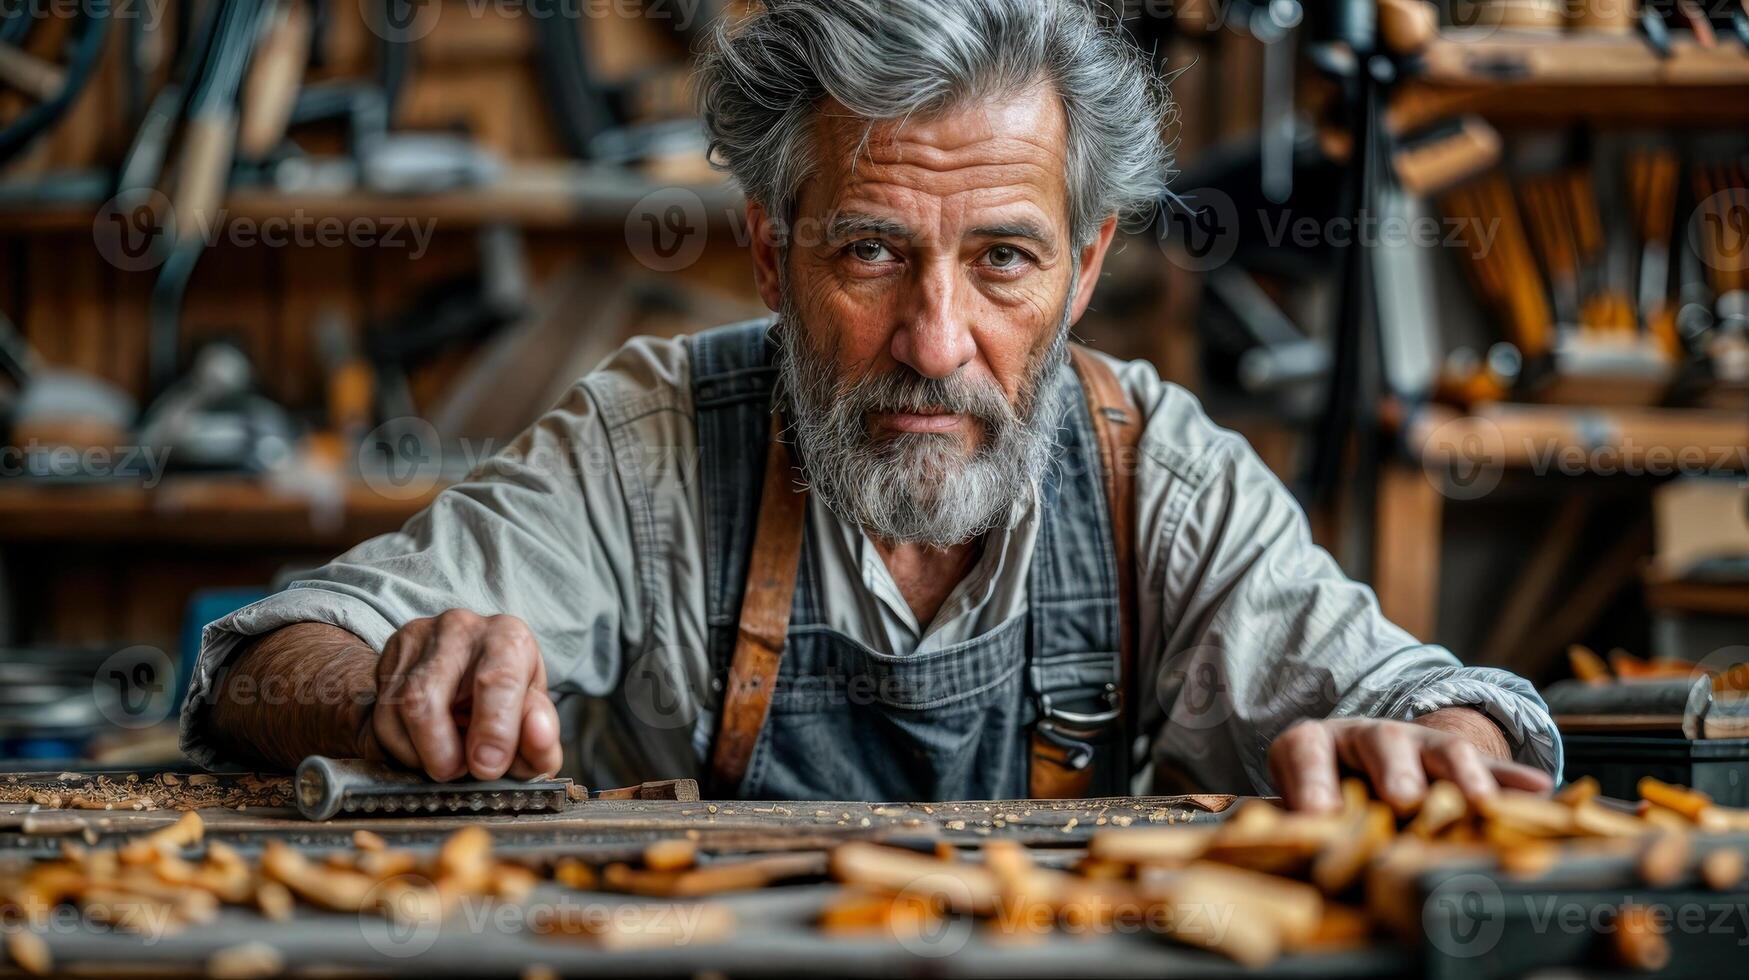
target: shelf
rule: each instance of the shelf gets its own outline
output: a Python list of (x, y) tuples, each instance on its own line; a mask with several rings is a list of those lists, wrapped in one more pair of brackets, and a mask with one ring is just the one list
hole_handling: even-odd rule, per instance
[(398, 528), (437, 494), (438, 488), (394, 498), (380, 494), (363, 483), (348, 483), (331, 501), (244, 476), (172, 476), (150, 490), (135, 484), (65, 484), (19, 479), (0, 482), (0, 543), (63, 542), (121, 545), (148, 542), (226, 546), (274, 546), (321, 550), (345, 546)]
[(1672, 57), (1660, 58), (1638, 35), (1582, 34), (1496, 30), (1445, 30), (1423, 53), (1417, 81), (1446, 85), (1511, 86), (1526, 84), (1550, 86), (1584, 86), (1607, 85), (1665, 87), (1749, 86), (1749, 55), (1735, 40), (1726, 38), (1713, 48), (1703, 48), (1687, 37), (1672, 41)]
[(1749, 418), (1739, 412), (1699, 409), (1623, 407), (1577, 407), (1494, 402), (1465, 416), (1445, 406), (1430, 406), (1413, 415), (1406, 430), (1407, 443), (1427, 465), (1478, 465), (1530, 471), (1543, 475), (1667, 475), (1698, 470), (1742, 471), (1749, 441)]
[(1648, 609), (1659, 612), (1713, 615), (1749, 618), (1749, 582), (1739, 583), (1655, 579), (1649, 577), (1645, 587), (1645, 599)]
[(1583, 118), (1604, 126), (1645, 125), (1710, 126), (1749, 119), (1749, 53), (1732, 39), (1722, 38), (1716, 48), (1701, 48), (1684, 34), (1674, 41), (1672, 58), (1661, 59), (1636, 35), (1447, 29), (1422, 53), (1419, 71), (1401, 82), (1392, 96), (1391, 115), (1410, 126), (1462, 112), (1476, 112), (1502, 122), (1567, 123)]
[[(561, 229), (586, 225), (621, 226), (632, 208), (649, 193), (670, 188), (626, 169), (565, 162), (507, 165), (500, 179), (490, 184), (429, 194), (398, 195), (362, 190), (333, 193), (312, 191), (292, 193), (266, 187), (243, 187), (228, 193), (224, 206), (230, 220), (296, 219), (302, 221), (371, 219), (436, 221), (448, 229), (506, 222), (530, 229)], [(50, 191), (31, 181), (0, 181), (0, 221), (9, 232), (89, 231), (104, 201), (90, 192)], [(704, 206), (706, 219), (716, 224), (741, 209), (742, 196), (728, 184), (682, 186), (674, 189), (695, 195)]]

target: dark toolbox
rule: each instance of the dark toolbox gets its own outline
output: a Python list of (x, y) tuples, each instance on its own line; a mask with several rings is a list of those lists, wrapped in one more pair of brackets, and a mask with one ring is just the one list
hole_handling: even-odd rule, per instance
[[(1694, 870), (1699, 858), (1713, 848), (1749, 848), (1749, 834), (1695, 836), (1689, 870), (1679, 879), (1657, 887), (1643, 883), (1637, 868), (1637, 853), (1631, 849), (1589, 853), (1568, 846), (1558, 864), (1534, 878), (1517, 877), (1498, 870), (1490, 859), (1445, 863), (1420, 875), (1417, 883), (1421, 896), (1419, 921), (1404, 921), (1403, 928), (1421, 934), (1420, 973), (1429, 980), (1500, 980), (1533, 975), (1578, 977), (1643, 976), (1724, 980), (1749, 974), (1749, 881), (1722, 892), (1707, 889)], [(1621, 965), (1614, 952), (1620, 910), (1630, 904), (1646, 908), (1669, 947), (1669, 962), (1656, 970), (1637, 973)]]
[(1669, 737), (1562, 733), (1565, 756), (1565, 778), (1572, 780), (1589, 775), (1598, 781), (1603, 795), (1623, 799), (1636, 799), (1639, 795), (1636, 787), (1641, 777), (1649, 776), (1669, 783), (1687, 786), (1704, 793), (1723, 806), (1749, 807), (1749, 738), (1715, 739), (1689, 739), (1678, 736)]

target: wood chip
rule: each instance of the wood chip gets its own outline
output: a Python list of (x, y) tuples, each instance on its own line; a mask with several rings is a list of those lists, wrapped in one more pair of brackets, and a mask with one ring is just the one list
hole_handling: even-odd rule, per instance
[(1617, 926), (1612, 935), (1615, 957), (1619, 964), (1631, 970), (1650, 972), (1661, 970), (1669, 964), (1671, 953), (1668, 941), (1658, 930), (1656, 922), (1649, 910), (1643, 906), (1630, 904), (1622, 907), (1618, 912)]
[(1701, 878), (1709, 889), (1716, 891), (1726, 891), (1736, 888), (1743, 878), (1745, 870), (1745, 857), (1743, 852), (1735, 847), (1719, 847), (1707, 853), (1700, 861)]
[(250, 941), (215, 951), (208, 959), (206, 967), (208, 976), (220, 980), (255, 980), (259, 978), (275, 976), (282, 972), (285, 966), (284, 958), (278, 949), (264, 942)]
[(1662, 832), (1653, 836), (1642, 850), (1637, 866), (1641, 878), (1648, 886), (1659, 887), (1670, 885), (1681, 879), (1687, 871), (1690, 851), (1688, 836), (1680, 833)]
[(36, 976), (50, 975), (54, 969), (53, 958), (46, 942), (40, 935), (22, 928), (14, 928), (6, 933), (6, 948), (11, 961), (23, 971)]
[(644, 849), (643, 856), (644, 866), (653, 871), (677, 871), (693, 866), (697, 856), (697, 847), (693, 841), (682, 838), (675, 838), (653, 842)]

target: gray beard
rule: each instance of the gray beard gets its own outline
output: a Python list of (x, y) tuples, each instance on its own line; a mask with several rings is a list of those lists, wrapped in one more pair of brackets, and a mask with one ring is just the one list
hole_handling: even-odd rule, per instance
[[(971, 378), (963, 371), (941, 380), (924, 377), (907, 367), (848, 381), (839, 379), (830, 352), (815, 353), (800, 330), (794, 308), (787, 298), (778, 324), (780, 391), (787, 403), (789, 431), (799, 449), (809, 487), (838, 517), (885, 541), (947, 547), (962, 544), (997, 526), (1009, 526), (1019, 504), (1033, 499), (1053, 458), (1061, 415), (1058, 396), (1067, 349), (1069, 311), (1067, 302), (1054, 339), (1023, 383), (1017, 409), (993, 381)], [(968, 456), (958, 436), (905, 432), (875, 441), (867, 422), (872, 413), (918, 411), (928, 407), (966, 414), (981, 423), (984, 437)]]

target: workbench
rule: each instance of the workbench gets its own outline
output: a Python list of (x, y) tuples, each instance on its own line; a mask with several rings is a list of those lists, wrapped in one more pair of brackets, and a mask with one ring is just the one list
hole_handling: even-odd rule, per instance
[[(1168, 942), (1142, 928), (1078, 936), (1060, 930), (1020, 940), (962, 919), (914, 940), (832, 936), (814, 924), (837, 886), (803, 878), (802, 883), (714, 896), (704, 900), (733, 914), (736, 927), (720, 940), (654, 949), (611, 949), (526, 929), (535, 916), (557, 912), (688, 914), (697, 903), (571, 889), (543, 880), (523, 903), (468, 906), (439, 925), (399, 927), (380, 917), (324, 913), (299, 905), (291, 922), (274, 923), (245, 908), (225, 906), (215, 922), (156, 939), (108, 930), (75, 917), (44, 935), (58, 968), (85, 975), (204, 973), (213, 953), (255, 940), (278, 949), (288, 973), (442, 976), (479, 975), (584, 975), (1117, 976), (1226, 977), (1249, 972), (1217, 955)], [(929, 851), (943, 841), (969, 852), (996, 838), (1025, 842), (1041, 865), (1067, 866), (1081, 856), (1091, 835), (1110, 828), (1209, 824), (1232, 812), (1233, 797), (1145, 797), (1066, 801), (1006, 801), (918, 804), (590, 800), (560, 812), (478, 817), (435, 816), (307, 821), (286, 806), (203, 807), (207, 842), (222, 841), (248, 856), (279, 840), (312, 857), (352, 848), (354, 831), (371, 830), (392, 847), (428, 853), (457, 828), (477, 824), (492, 833), (495, 854), (536, 865), (566, 855), (595, 864), (635, 860), (652, 841), (686, 836), (697, 844), (701, 862), (760, 853), (816, 854), (823, 875), (830, 847), (863, 839)], [(1595, 936), (1560, 925), (1583, 910), (1618, 907), (1626, 900), (1702, 910), (1708, 928), (1672, 939), (1676, 954), (1664, 976), (1726, 977), (1740, 972), (1742, 944), (1749, 944), (1749, 892), (1708, 893), (1689, 881), (1662, 890), (1622, 885), (1620, 861), (1603, 856), (1564, 864), (1534, 883), (1511, 881), (1486, 868), (1456, 865), (1428, 878), (1420, 902), (1428, 939), (1420, 949), (1383, 940), (1356, 950), (1282, 957), (1265, 972), (1282, 977), (1507, 977), (1548, 965), (1582, 966), (1595, 960)], [(36, 802), (0, 803), (0, 845), (12, 858), (56, 856), (64, 841), (105, 847), (177, 821), (176, 809), (49, 809)], [(74, 778), (50, 773), (3, 778), (1, 799)]]

